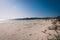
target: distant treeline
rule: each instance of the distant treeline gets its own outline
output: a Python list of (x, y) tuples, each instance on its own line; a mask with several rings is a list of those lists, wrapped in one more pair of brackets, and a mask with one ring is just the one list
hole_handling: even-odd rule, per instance
[(60, 19), (60, 16), (56, 16), (58, 17), (49, 17), (41, 18), (37, 17), (29, 18), (18, 18), (12, 20), (30, 20), (41, 19)]

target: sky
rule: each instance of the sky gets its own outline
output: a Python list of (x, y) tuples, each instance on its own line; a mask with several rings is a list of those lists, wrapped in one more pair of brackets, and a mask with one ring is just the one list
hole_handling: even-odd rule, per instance
[(2, 20), (3, 19), (7, 19), (20, 18), (33, 17), (49, 17), (60, 16), (60, 0), (0, 0), (0, 19)]

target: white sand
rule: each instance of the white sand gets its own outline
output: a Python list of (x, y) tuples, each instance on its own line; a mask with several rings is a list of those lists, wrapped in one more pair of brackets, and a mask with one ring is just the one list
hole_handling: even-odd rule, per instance
[[(55, 20), (51, 21), (51, 20), (22, 20), (22, 21), (8, 21), (8, 22), (3, 22), (3, 23), (0, 23), (0, 40), (49, 40), (50, 39), (50, 40), (54, 40), (57, 39), (58, 34), (60, 35), (60, 30), (57, 31), (57, 32), (54, 29), (53, 30), (49, 30), (49, 27), (54, 28), (52, 22)], [(60, 24), (59, 23), (56, 24), (60, 27)], [(58, 32), (58, 33), (57, 33)]]

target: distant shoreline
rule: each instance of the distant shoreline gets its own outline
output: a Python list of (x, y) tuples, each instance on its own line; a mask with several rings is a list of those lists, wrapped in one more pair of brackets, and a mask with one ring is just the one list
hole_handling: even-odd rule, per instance
[[(7, 21), (10, 20), (32, 20), (43, 19), (45, 20), (50, 19), (59, 19), (60, 21), (60, 16), (56, 16), (58, 17), (45, 17), (43, 18), (37, 17), (25, 18), (18, 18), (10, 19), (6, 19)], [(3, 20), (0, 19), (0, 21), (5, 21), (5, 19)]]
[(13, 20), (31, 20), (42, 19), (60, 19), (60, 16), (56, 17), (49, 17), (41, 18), (37, 17), (27, 18), (20, 18), (10, 19)]

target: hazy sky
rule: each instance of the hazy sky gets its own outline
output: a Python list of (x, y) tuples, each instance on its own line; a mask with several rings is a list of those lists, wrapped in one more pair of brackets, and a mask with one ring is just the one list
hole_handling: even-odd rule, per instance
[(8, 19), (15, 18), (28, 17), (47, 17), (56, 16), (60, 16), (60, 0), (0, 0), (0, 19)]

